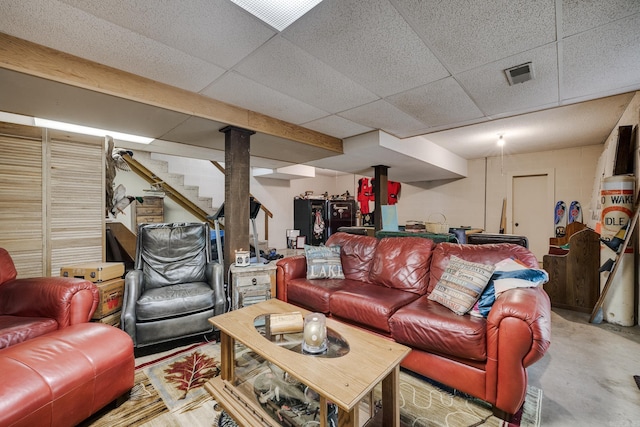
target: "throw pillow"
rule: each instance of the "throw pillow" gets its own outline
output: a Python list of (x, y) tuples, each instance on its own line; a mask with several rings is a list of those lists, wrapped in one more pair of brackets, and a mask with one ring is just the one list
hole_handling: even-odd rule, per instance
[(495, 268), (493, 265), (487, 265), (464, 260), (455, 256), (451, 256), (450, 261), (440, 279), (431, 293), (429, 294), (428, 299), (435, 301), (447, 307), (457, 314), (462, 315), (468, 312), (472, 308), (487, 285)]
[(307, 279), (320, 279), (324, 278), (337, 279), (344, 279), (345, 277), (343, 273), (340, 254), (340, 246), (317, 246), (304, 245), (307, 267)]
[(487, 286), (479, 298), (471, 313), (483, 317), (487, 317), (498, 295), (506, 290), (518, 287), (534, 287), (542, 285), (548, 281), (548, 275), (546, 271), (539, 269), (530, 268), (523, 264), (518, 259), (508, 258), (498, 262), (495, 266), (495, 270)]

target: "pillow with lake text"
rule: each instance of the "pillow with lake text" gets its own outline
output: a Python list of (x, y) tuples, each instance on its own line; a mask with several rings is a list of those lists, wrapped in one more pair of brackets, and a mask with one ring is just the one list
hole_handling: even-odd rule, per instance
[(340, 246), (318, 246), (304, 245), (307, 267), (307, 279), (322, 279), (326, 278), (335, 279), (344, 279), (345, 277), (342, 269), (340, 253)]
[(433, 291), (429, 294), (428, 299), (435, 301), (447, 307), (457, 314), (462, 315), (471, 310), (487, 285), (492, 276), (495, 266), (472, 262), (464, 260), (455, 256), (451, 256), (449, 263)]

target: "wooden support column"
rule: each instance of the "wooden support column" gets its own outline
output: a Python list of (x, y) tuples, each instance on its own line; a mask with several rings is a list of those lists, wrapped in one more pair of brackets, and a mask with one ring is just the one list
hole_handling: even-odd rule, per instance
[(382, 165), (374, 165), (375, 177), (374, 175), (375, 180), (373, 188), (375, 200), (375, 210), (374, 221), (375, 231), (378, 231), (382, 229), (382, 210), (381, 205), (388, 205), (388, 166)]
[(224, 224), (225, 228), (224, 245), (224, 264), (225, 278), (231, 264), (235, 263), (235, 250), (250, 250), (249, 235), (249, 190), (250, 160), (250, 136), (256, 132), (232, 126), (226, 126), (220, 130), (225, 136), (225, 205)]

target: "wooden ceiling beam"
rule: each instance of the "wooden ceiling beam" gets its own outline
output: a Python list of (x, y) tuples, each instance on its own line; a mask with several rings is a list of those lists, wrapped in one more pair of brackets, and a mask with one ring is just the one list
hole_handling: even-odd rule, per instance
[(62, 52), (5, 34), (0, 33), (0, 67), (11, 70), (149, 105), (154, 106), (219, 122), (325, 149), (341, 154), (343, 150), (342, 140), (325, 134), (229, 104), (192, 92), (162, 83)]

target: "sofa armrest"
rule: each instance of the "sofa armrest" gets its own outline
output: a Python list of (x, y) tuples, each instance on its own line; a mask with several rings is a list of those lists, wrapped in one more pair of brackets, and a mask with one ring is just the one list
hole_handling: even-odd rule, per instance
[(278, 261), (276, 265), (277, 268), (276, 273), (276, 286), (277, 298), (286, 302), (288, 301), (287, 294), (287, 283), (291, 280), (301, 278), (306, 278), (306, 257), (303, 255), (296, 255), (290, 257), (284, 258)]
[[(515, 413), (524, 400), (524, 394), (526, 390), (527, 378), (526, 368), (543, 357), (550, 345), (551, 333), (551, 311), (549, 297), (540, 285), (534, 288), (517, 288), (503, 292), (496, 300), (489, 313), (487, 320), (487, 390), (494, 390), (495, 396), (489, 396), (496, 406), (510, 413)], [(516, 395), (521, 399), (513, 399)]]
[(136, 303), (142, 292), (143, 270), (130, 270), (125, 277), (125, 286), (122, 310), (121, 313), (121, 326), (123, 331), (127, 332), (134, 342), (134, 346), (137, 345), (136, 334), (136, 315), (135, 311), (136, 307)]
[(75, 324), (88, 322), (97, 308), (99, 301), (99, 290), (92, 282), (77, 278), (51, 277), (16, 279), (0, 285), (0, 314), (25, 317), (37, 317), (52, 318), (57, 321), (59, 329)]
[(215, 300), (214, 305), (214, 315), (222, 314), (226, 312), (226, 297), (224, 279), (224, 266), (218, 263), (212, 263), (207, 264), (206, 273), (207, 279), (209, 284), (214, 291), (214, 296)]

